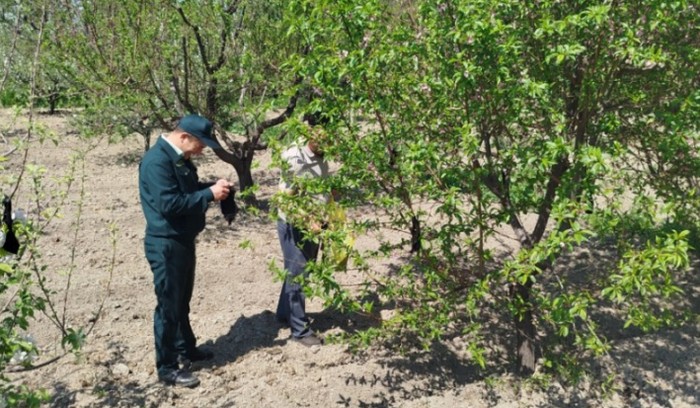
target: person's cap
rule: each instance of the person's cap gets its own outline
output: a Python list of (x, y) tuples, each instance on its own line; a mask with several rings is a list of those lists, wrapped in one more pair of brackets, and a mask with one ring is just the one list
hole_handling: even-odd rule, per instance
[(183, 117), (176, 126), (183, 131), (195, 137), (212, 149), (222, 149), (221, 145), (215, 140), (212, 134), (212, 123), (207, 119), (201, 116), (195, 114), (191, 114)]

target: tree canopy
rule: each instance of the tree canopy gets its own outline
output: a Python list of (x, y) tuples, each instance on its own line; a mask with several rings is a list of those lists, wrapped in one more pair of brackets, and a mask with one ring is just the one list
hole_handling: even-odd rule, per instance
[[(234, 1), (170, 1), (160, 0), (115, 2), (99, 0), (83, 0), (56, 8), (50, 46), (54, 60), (61, 66), (68, 81), (83, 90), (86, 107), (85, 117), (88, 128), (100, 134), (128, 135), (136, 132), (144, 137), (145, 149), (149, 147), (151, 133), (157, 129), (172, 130), (178, 118), (188, 113), (199, 113), (213, 120), (217, 127), (217, 134), (226, 149), (216, 153), (237, 170), (242, 191), (254, 185), (250, 169), (255, 151), (266, 148), (262, 135), (265, 130), (281, 123), (288, 117), (295, 106), (298, 80), (280, 68), (288, 55), (299, 51), (297, 42), (284, 36), (283, 9), (280, 2)], [(265, 115), (280, 105), (289, 107), (271, 119)]]
[[(627, 324), (653, 330), (683, 314), (669, 307), (683, 295), (677, 282), (688, 266), (688, 239), (697, 226), (697, 175), (699, 38), (697, 6), (685, 1), (631, 2), (416, 1), (412, 2), (301, 1), (292, 1), (293, 32), (306, 40), (311, 51), (297, 60), (296, 67), (324, 96), (315, 106), (332, 120), (330, 153), (342, 164), (334, 184), (348, 192), (348, 207), (372, 206), (387, 215), (358, 222), (356, 234), (389, 225), (409, 232), (415, 261), (404, 265), (398, 275), (366, 284), (378, 291), (383, 302), (399, 301), (400, 316), (386, 324), (401, 333), (415, 334), (427, 345), (445, 335), (455, 322), (471, 340), (475, 358), (479, 363), (484, 339), (490, 337), (479, 316), (489, 309), (513, 317), (519, 370), (533, 372), (542, 340), (569, 345), (575, 354), (603, 353), (607, 346), (593, 313), (601, 304), (614, 304)], [(613, 259), (567, 270), (566, 256), (603, 245)], [(506, 226), (519, 242), (511, 252), (492, 246)], [(558, 359), (556, 347), (543, 349), (546, 365)], [(338, 286), (320, 282), (338, 300)], [(357, 255), (363, 259), (375, 255), (369, 252)]]

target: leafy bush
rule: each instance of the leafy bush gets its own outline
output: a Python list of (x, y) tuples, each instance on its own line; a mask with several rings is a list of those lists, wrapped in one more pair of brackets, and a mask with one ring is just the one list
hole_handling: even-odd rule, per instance
[[(493, 322), (511, 321), (512, 357), (519, 372), (532, 373), (538, 366), (575, 377), (579, 359), (603, 354), (610, 348), (601, 327), (601, 310), (612, 305), (625, 325), (650, 330), (685, 321), (682, 280), (690, 262), (689, 231), (697, 231), (698, 134), (696, 73), (700, 68), (700, 55), (695, 48), (699, 13), (688, 2), (622, 3), (615, 4), (546, 2), (430, 0), (409, 2), (296, 0), (290, 3), (290, 34), (306, 39), (310, 52), (289, 63), (323, 95), (310, 106), (331, 118), (327, 155), (341, 166), (324, 188), (343, 191), (343, 204), (355, 218), (348, 226), (349, 233), (376, 237), (375, 247), (354, 252), (355, 269), (364, 279), (351, 291), (341, 283), (348, 278), (323, 263), (314, 267), (308, 293), (323, 296), (327, 304), (368, 313), (390, 308), (392, 317), (370, 333), (391, 339), (392, 344), (417, 343), (427, 347), (448, 337), (462, 336), (476, 364), (486, 366), (487, 344), (503, 341)], [(384, 229), (404, 231), (406, 238), (398, 242), (382, 238)], [(592, 252), (605, 255), (574, 263), (577, 255)], [(386, 266), (389, 258), (404, 255), (401, 262)]]

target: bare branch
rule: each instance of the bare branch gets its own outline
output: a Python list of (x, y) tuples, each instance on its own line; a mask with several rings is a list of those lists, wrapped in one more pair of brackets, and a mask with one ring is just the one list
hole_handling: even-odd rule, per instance
[(567, 157), (561, 157), (557, 163), (552, 167), (544, 198), (538, 212), (538, 219), (532, 234), (533, 239), (536, 243), (541, 239), (544, 233), (551, 214), (551, 210), (557, 190), (561, 182), (562, 177), (570, 167), (569, 162)]
[(169, 104), (167, 100), (160, 90), (160, 87), (154, 75), (153, 70), (150, 69), (150, 63), (148, 66), (148, 73), (149, 79), (153, 87), (153, 92), (163, 105), (165, 107), (169, 110)]
[(183, 9), (180, 7), (175, 7), (181, 17), (183, 21), (187, 26), (191, 28), (195, 36), (202, 61), (206, 71), (211, 75), (215, 72), (209, 61), (206, 46), (202, 37), (199, 26), (193, 25), (186, 16)]
[[(285, 110), (279, 115), (273, 118), (264, 121), (259, 124), (256, 129), (256, 136), (258, 139), (266, 129), (273, 127), (282, 123), (288, 119), (293, 113), (296, 107), (297, 102), (300, 95), (300, 89), (297, 89), (293, 96), (291, 97), (287, 106)], [(294, 82), (294, 86), (301, 84), (302, 78), (298, 76)]]

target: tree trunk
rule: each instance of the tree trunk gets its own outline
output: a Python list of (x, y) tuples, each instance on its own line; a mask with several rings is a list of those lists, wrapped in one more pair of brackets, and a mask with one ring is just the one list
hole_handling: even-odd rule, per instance
[[(233, 161), (233, 163), (231, 163), (235, 170), (239, 181), (239, 186), (240, 192), (243, 192), (250, 188), (254, 187), (254, 181), (251, 170), (252, 166), (252, 155), (248, 158), (238, 159)], [(257, 201), (255, 197), (252, 193), (251, 195), (244, 197), (244, 201), (248, 204), (253, 204)]]
[(529, 375), (534, 372), (537, 358), (536, 351), (536, 330), (535, 330), (532, 306), (530, 302), (530, 292), (532, 285), (529, 281), (528, 283), (524, 285), (517, 283), (511, 289), (511, 296), (516, 302), (516, 304), (521, 304), (525, 308), (520, 315), (515, 315), (516, 342), (517, 372), (522, 375)]
[(411, 253), (418, 253), (422, 246), (421, 239), (422, 241), (421, 231), (421, 227), (420, 222), (415, 215), (411, 217), (411, 226), (410, 230), (411, 234)]
[(151, 139), (150, 132), (146, 132), (148, 133), (142, 134), (143, 138), (144, 146), (144, 152), (147, 152), (150, 148), (151, 143)]
[(50, 115), (54, 115), (56, 111), (59, 99), (59, 95), (56, 93), (51, 93), (48, 98), (49, 106), (49, 113)]

